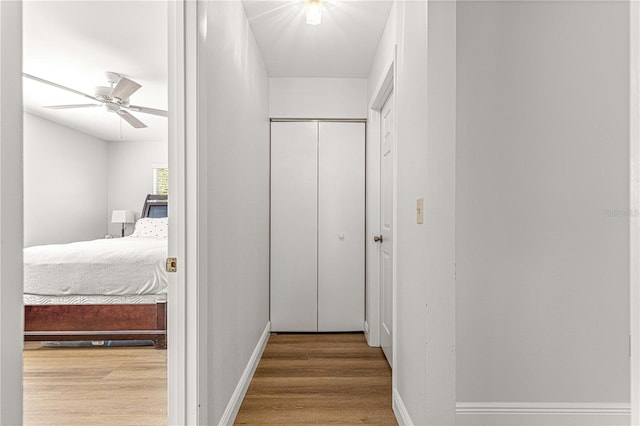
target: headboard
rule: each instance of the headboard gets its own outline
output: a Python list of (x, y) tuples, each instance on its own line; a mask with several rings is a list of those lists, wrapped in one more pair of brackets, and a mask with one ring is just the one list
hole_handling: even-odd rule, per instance
[(151, 218), (160, 218), (168, 216), (168, 199), (167, 195), (148, 194), (146, 197), (141, 214), (142, 218), (150, 217)]

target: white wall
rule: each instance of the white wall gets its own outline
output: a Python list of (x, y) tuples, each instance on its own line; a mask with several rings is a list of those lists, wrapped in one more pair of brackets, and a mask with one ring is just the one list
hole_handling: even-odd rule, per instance
[(199, 261), (207, 263), (208, 301), (208, 358), (206, 362), (207, 377), (200, 377), (208, 382), (208, 399), (203, 401), (207, 425), (218, 423), (269, 320), (269, 85), (267, 73), (241, 3), (233, 1), (212, 1), (199, 4), (200, 42), (198, 51), (200, 76), (199, 91), (202, 95), (199, 106), (200, 138), (198, 151), (208, 160), (201, 173), (201, 191), (207, 195), (205, 233), (200, 235), (207, 241), (207, 257)]
[[(498, 2), (459, 2), (457, 12), (457, 190), (456, 231), (457, 295), (457, 401), (480, 403), (576, 403), (629, 405), (629, 306), (629, 220), (625, 212), (629, 205), (629, 4), (624, 2)], [(476, 418), (459, 418), (460, 423), (484, 421)], [(628, 422), (628, 418), (608, 418), (607, 422)], [(535, 416), (528, 416), (529, 424), (537, 423)]]
[(107, 202), (107, 142), (30, 114), (24, 114), (24, 247), (43, 244), (62, 243), (100, 238), (106, 234)]
[(356, 118), (363, 119), (367, 117), (367, 79), (349, 78), (271, 78), (269, 82), (270, 86), (270, 118), (303, 118), (320, 119), (343, 118)]
[[(168, 146), (166, 141), (136, 142), (129, 142), (113, 141), (108, 143), (108, 186), (107, 195), (108, 233), (117, 235), (121, 234), (121, 224), (111, 224), (111, 213), (114, 209), (135, 211), (135, 219), (139, 218), (146, 195), (152, 192), (152, 165), (161, 164), (167, 165), (168, 159)], [(134, 224), (127, 225), (127, 235), (133, 232)]]
[(23, 214), (22, 179), (22, 106), (20, 101), (22, 97), (21, 66), (22, 60), (21, 44), (22, 30), (22, 2), (0, 2), (0, 424), (15, 425), (22, 424), (22, 347), (23, 343), (22, 280)]
[[(125, 142), (117, 141), (107, 142), (30, 114), (24, 114), (24, 136), (25, 246), (86, 240), (104, 237), (106, 233), (120, 235), (121, 225), (111, 223), (111, 212), (115, 209), (133, 210), (138, 218), (146, 195), (152, 191), (152, 164), (167, 164), (168, 149), (166, 141), (142, 142)], [(54, 185), (42, 184), (50, 181), (53, 176), (56, 180)], [(127, 225), (127, 235), (133, 231), (133, 225)]]
[[(427, 420), (429, 424), (455, 424), (455, 413), (456, 391), (455, 387), (456, 367), (455, 345), (456, 341), (455, 306), (455, 202), (456, 108), (456, 1), (429, 1), (428, 9), (427, 131), (427, 163), (425, 205), (426, 235), (426, 296), (427, 308), (426, 331), (427, 364), (426, 368)], [(414, 78), (420, 78), (419, 74), (414, 74)]]
[(383, 34), (379, 42), (367, 81), (367, 98), (370, 103), (380, 79), (383, 75), (390, 60), (393, 60), (395, 47), (398, 42), (399, 37), (398, 30), (399, 23), (398, 12), (398, 6), (401, 2), (396, 2), (392, 5)]
[[(394, 90), (396, 98), (397, 192), (396, 229), (396, 286), (394, 366), (394, 409), (401, 422), (417, 424), (455, 424), (455, 355), (453, 347), (455, 342), (454, 246), (455, 112), (455, 2), (399, 2), (394, 5), (373, 65), (369, 81), (369, 96), (373, 95), (397, 44), (396, 76)], [(416, 224), (416, 201), (424, 197), (425, 224)], [(430, 51), (427, 55), (427, 39)]]

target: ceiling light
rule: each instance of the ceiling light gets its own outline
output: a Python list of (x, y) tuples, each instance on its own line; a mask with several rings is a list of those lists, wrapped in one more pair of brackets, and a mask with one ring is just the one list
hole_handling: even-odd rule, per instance
[(317, 25), (321, 24), (321, 6), (322, 0), (305, 0), (306, 19), (306, 23), (312, 25)]

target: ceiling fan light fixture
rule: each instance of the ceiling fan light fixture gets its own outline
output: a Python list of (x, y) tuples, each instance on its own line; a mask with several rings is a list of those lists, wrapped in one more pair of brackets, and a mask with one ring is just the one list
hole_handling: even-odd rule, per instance
[(321, 20), (322, 10), (321, 8), (322, 4), (322, 0), (305, 0), (306, 23), (310, 25), (321, 25)]
[(129, 97), (143, 86), (140, 84), (119, 74), (111, 72), (107, 72), (105, 76), (108, 80), (111, 87), (101, 86), (95, 87), (95, 95), (90, 95), (80, 91), (22, 72), (23, 77), (60, 89), (88, 98), (97, 103), (85, 104), (57, 105), (45, 106), (45, 108), (57, 110), (82, 108), (102, 106), (106, 111), (118, 114), (122, 119), (135, 128), (144, 128), (148, 126), (124, 109), (129, 109), (139, 112), (159, 116), (168, 117), (168, 111), (141, 106), (130, 105)]
[(101, 86), (95, 86), (94, 88), (94, 92), (96, 97), (102, 99), (107, 99), (111, 93), (112, 89), (111, 87)]
[(117, 113), (120, 111), (120, 107), (116, 104), (111, 102), (105, 102), (103, 105), (105, 109), (109, 112)]

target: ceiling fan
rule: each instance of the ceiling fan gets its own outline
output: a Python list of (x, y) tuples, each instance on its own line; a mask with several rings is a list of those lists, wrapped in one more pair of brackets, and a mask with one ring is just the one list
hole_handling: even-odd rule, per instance
[(142, 87), (140, 84), (117, 73), (113, 72), (106, 72), (105, 75), (110, 87), (104, 86), (97, 86), (95, 89), (95, 95), (90, 95), (74, 89), (28, 74), (23, 72), (23, 77), (61, 89), (86, 97), (99, 103), (45, 106), (45, 108), (58, 109), (66, 109), (103, 106), (108, 112), (117, 114), (134, 128), (144, 128), (148, 126), (128, 112), (133, 111), (167, 117), (168, 111), (141, 106), (131, 105), (129, 99), (132, 94)]

